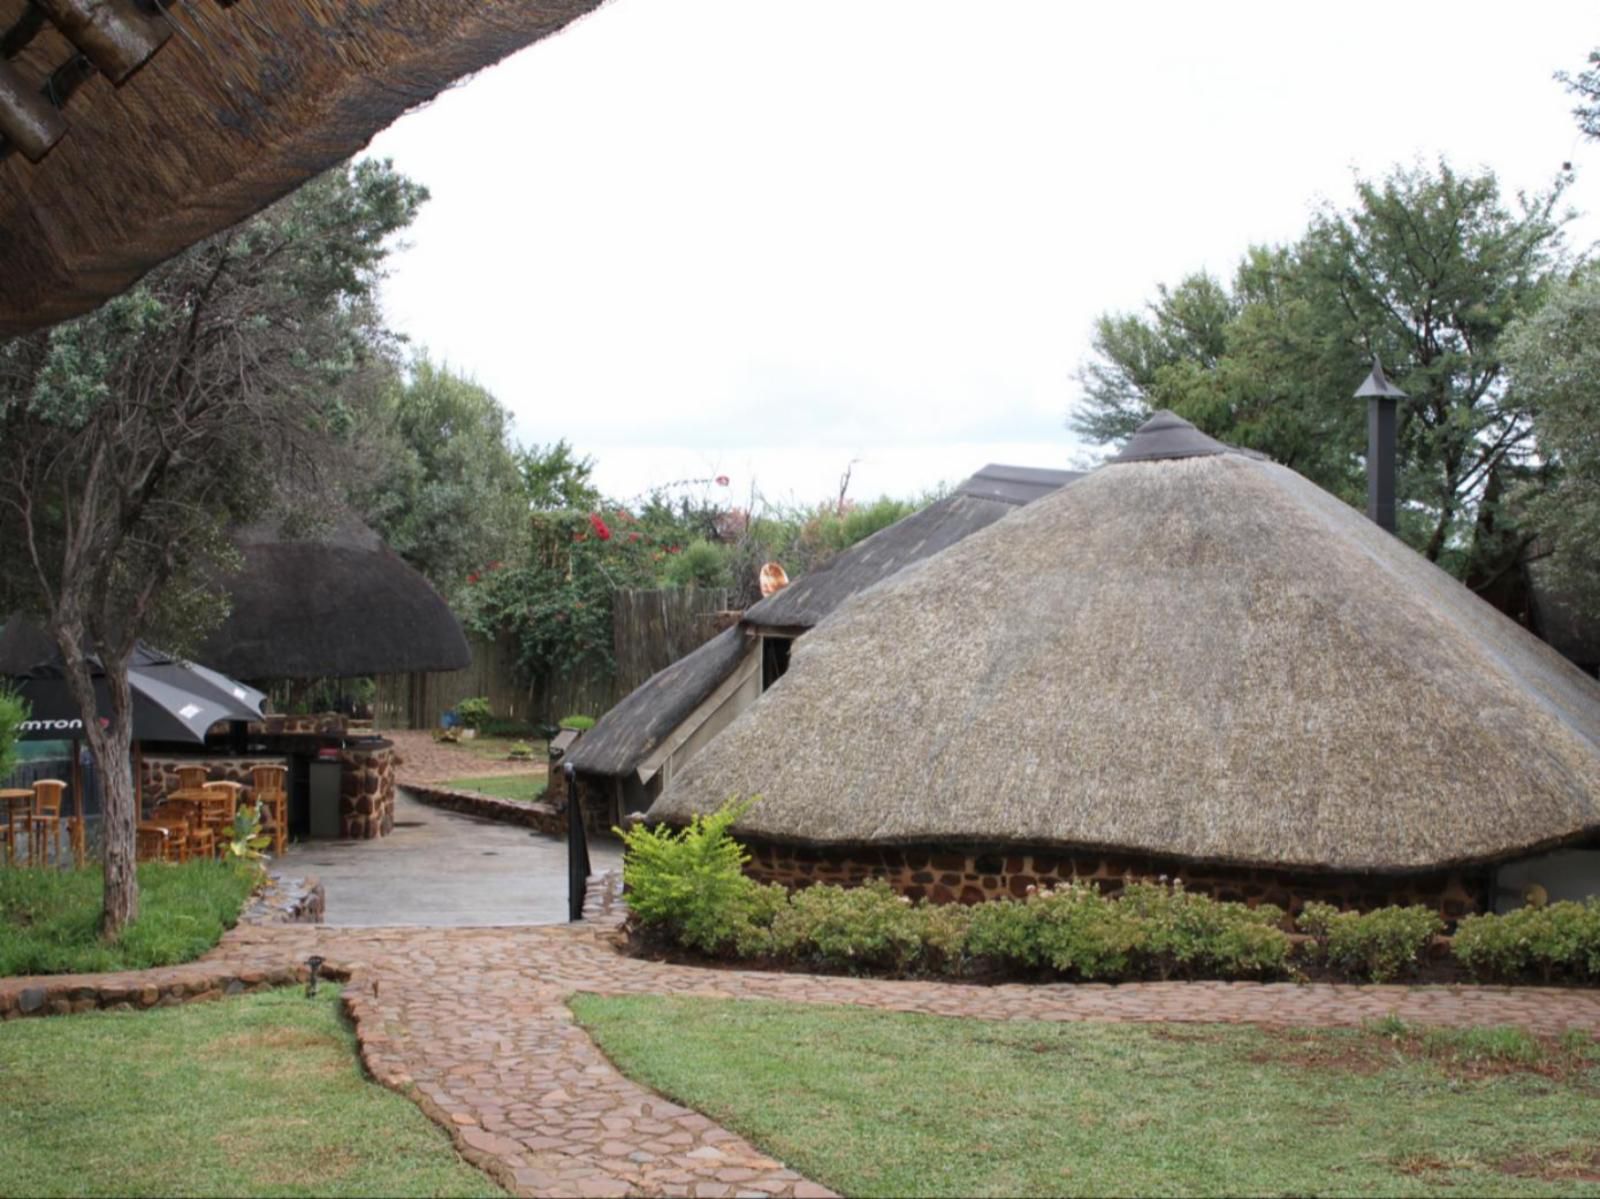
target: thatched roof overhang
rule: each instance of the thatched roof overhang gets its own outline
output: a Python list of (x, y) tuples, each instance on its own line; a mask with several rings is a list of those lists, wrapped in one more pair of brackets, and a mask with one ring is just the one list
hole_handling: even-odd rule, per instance
[(794, 636), (793, 630), (813, 627), (849, 596), (888, 577), (913, 562), (935, 554), (1024, 505), (1080, 477), (1081, 472), (989, 465), (962, 483), (951, 494), (842, 551), (818, 570), (809, 572), (780, 591), (745, 610), (744, 621), (751, 626), (779, 635)]
[(786, 676), (679, 772), (648, 814), (675, 823), (738, 796), (762, 796), (739, 827), (753, 837), (822, 846), (997, 843), (1152, 854), (1193, 861), (1316, 871), (1413, 872), (1502, 859), (1600, 833), (1600, 685), (1362, 515), (1290, 470), (1264, 460), (1227, 452), (1114, 462), (850, 600), (797, 644)]
[(665, 739), (733, 674), (753, 649), (750, 637), (737, 626), (727, 629), (645, 681), (605, 714), (567, 755), (564, 761), (583, 773), (619, 777), (634, 771)]
[(452, 82), (556, 31), (598, 5), (599, 0), (254, 0), (230, 6), (196, 0), (155, 6), (128, 0), (0, 0), (0, 134), (0, 225), (0, 336), (18, 334), (80, 314), (127, 287), (148, 269), (206, 236), (238, 222), (353, 154), (405, 110), (432, 98)]
[(372, 530), (348, 518), (320, 541), (283, 538), (271, 524), (237, 531), (234, 537), (243, 558), (243, 570), (220, 580), (231, 596), (229, 617), (197, 650), (197, 659), (238, 679), (351, 677), (383, 673), (444, 671), (465, 668), (472, 657), (455, 615), (426, 579), (391, 551)]

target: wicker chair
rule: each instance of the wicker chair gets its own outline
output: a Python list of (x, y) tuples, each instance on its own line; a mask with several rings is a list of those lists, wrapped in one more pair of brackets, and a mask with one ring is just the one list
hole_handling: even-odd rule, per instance
[(62, 860), (62, 837), (63, 821), (61, 809), (67, 784), (59, 780), (36, 780), (33, 785), (34, 797), (32, 810), (28, 818), (30, 829), (30, 860), (40, 865), (49, 865), (48, 841), (54, 840), (56, 862)]
[(264, 814), (271, 819), (264, 822), (264, 829), (269, 829), (273, 839), (274, 856), (283, 856), (287, 842), (287, 820), (286, 767), (279, 765), (261, 765), (252, 768), (253, 798), (263, 806)]

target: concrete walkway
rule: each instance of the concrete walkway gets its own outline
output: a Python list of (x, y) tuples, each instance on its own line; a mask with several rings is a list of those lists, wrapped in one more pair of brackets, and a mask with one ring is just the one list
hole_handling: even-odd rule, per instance
[[(332, 926), (359, 927), (406, 925), (448, 927), (562, 923), (568, 919), (566, 842), (521, 828), (430, 807), (413, 800), (402, 788), (396, 792), (395, 827), (390, 836), (369, 841), (311, 841), (292, 844), (279, 866), (283, 874), (316, 876), (326, 891), (326, 922)], [(607, 840), (590, 844), (591, 865), (596, 873), (620, 868), (621, 847)]]

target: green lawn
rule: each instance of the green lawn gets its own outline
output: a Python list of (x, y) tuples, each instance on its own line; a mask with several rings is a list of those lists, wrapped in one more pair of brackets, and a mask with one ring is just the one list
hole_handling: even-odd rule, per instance
[(505, 761), (514, 745), (525, 745), (531, 747), (534, 761), (544, 761), (548, 753), (547, 743), (541, 738), (488, 737), (480, 736), (454, 743), (456, 747), (474, 756), (495, 761)]
[(1276, 1033), (1246, 1027), (988, 1022), (775, 1002), (578, 996), (571, 1005), (579, 1020), (625, 1073), (739, 1132), (788, 1165), (847, 1195), (1466, 1195), (1600, 1195), (1600, 1047), (1590, 1038), (1544, 1045), (1515, 1030), (1480, 1031), (1467, 1036), (1380, 1035), (1378, 1030)]
[(310, 1002), (296, 989), (134, 1013), (99, 1013), (13, 1021), (0, 1026), (0, 1110), (6, 1113), (0, 1162), (0, 1195), (337, 1195), (412, 1196), (504, 1194), (484, 1175), (460, 1160), (445, 1134), (408, 1100), (364, 1079), (355, 1056), (354, 1039), (337, 1011), (337, 988), (328, 987)]
[(532, 803), (541, 798), (547, 787), (547, 778), (543, 775), (521, 774), (498, 776), (477, 776), (452, 779), (440, 785), (450, 788), (474, 792), (500, 798)]
[(100, 940), (98, 928), (103, 892), (103, 872), (98, 866), (69, 870), (0, 867), (0, 975), (93, 972), (167, 965), (192, 960), (213, 947), (227, 928), (235, 924), (252, 887), (249, 877), (228, 864), (205, 861), (176, 865), (148, 863), (139, 866), (140, 916), (113, 945)]

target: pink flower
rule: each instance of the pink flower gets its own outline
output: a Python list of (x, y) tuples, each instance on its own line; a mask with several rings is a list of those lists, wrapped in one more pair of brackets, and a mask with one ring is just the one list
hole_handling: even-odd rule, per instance
[(715, 478), (715, 482), (718, 486), (727, 487), (730, 483), (729, 477), (725, 475), (720, 475)]

